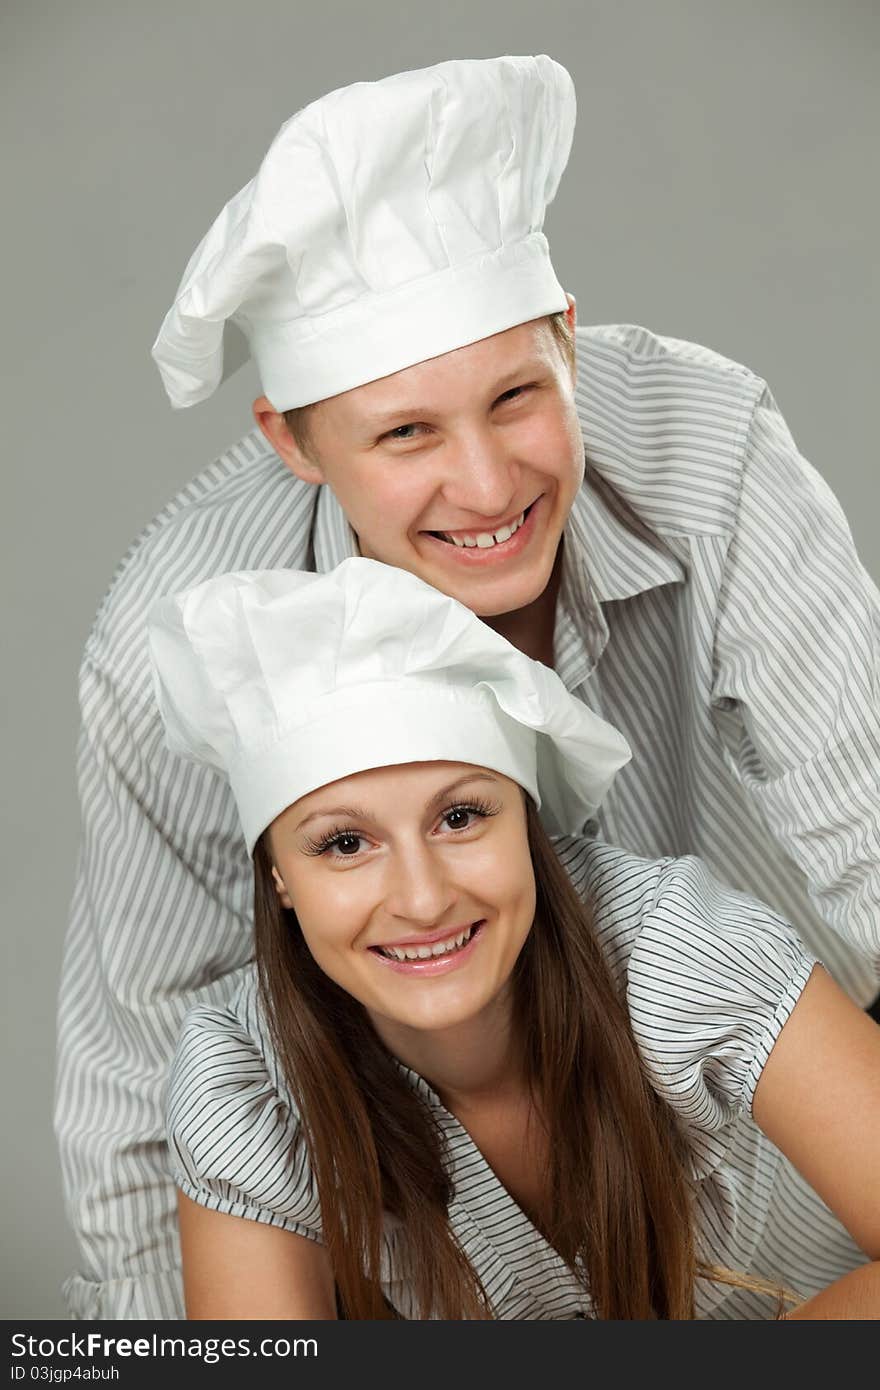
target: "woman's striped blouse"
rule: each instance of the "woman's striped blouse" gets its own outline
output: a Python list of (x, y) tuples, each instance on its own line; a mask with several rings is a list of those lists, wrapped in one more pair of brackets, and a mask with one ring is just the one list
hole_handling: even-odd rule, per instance
[[(655, 1091), (674, 1109), (688, 1139), (696, 1188), (698, 1254), (709, 1264), (771, 1278), (805, 1297), (866, 1260), (845, 1231), (749, 1118), (752, 1097), (764, 1064), (815, 963), (782, 919), (752, 900), (722, 888), (696, 859), (646, 861), (597, 842), (573, 840), (558, 847), (576, 887), (595, 907), (597, 933), (628, 1005), (637, 1042)], [(278, 1226), (320, 1241), (320, 1206), (297, 1113), (270, 1042), (251, 967), (229, 1005), (193, 1010), (184, 1024), (169, 1088), (169, 1134), (175, 1181), (192, 1200), (218, 1211)], [(494, 1317), (505, 1319), (562, 1319), (591, 1315), (590, 1299), (496, 1177), (467, 1133), (420, 1075), (402, 1068), (406, 1078), (437, 1119), (446, 1143), (455, 1193), (449, 1208), (450, 1225), (490, 1298)], [(706, 1318), (772, 1317), (775, 1300), (710, 1281), (698, 1282), (697, 1315)], [(382, 1255), (383, 1292), (402, 1317), (423, 1317), (407, 1281), (399, 1225), (387, 1220)]]

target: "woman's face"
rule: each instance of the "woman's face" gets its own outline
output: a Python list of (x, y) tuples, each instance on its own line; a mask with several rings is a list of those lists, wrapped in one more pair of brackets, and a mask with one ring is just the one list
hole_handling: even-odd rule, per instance
[(361, 772), (317, 790), (294, 803), (271, 824), (268, 838), (282, 904), (294, 909), (309, 950), (320, 968), (377, 1018), (419, 1030), (443, 1030), (476, 1018), (503, 990), (530, 929), (535, 912), (535, 883), (527, 837), (524, 797), (518, 785), (501, 774), (467, 764), (426, 762)]

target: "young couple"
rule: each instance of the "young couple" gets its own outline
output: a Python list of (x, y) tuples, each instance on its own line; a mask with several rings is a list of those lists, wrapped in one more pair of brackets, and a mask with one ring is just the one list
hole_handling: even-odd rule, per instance
[[(135, 546), (99, 614), (83, 667), (82, 783), (86, 838), (62, 992), (58, 1124), (85, 1267), (67, 1286), (78, 1317), (179, 1316), (177, 1229), (162, 1111), (174, 1038), (190, 1005), (168, 1098), (190, 1316), (310, 1317), (355, 1316), (772, 1317), (784, 1286), (799, 1317), (877, 1316), (880, 1208), (873, 1179), (880, 1153), (880, 1034), (861, 1008), (876, 994), (880, 847), (877, 602), (834, 500), (798, 454), (762, 382), (709, 352), (629, 329), (588, 330), (573, 352), (574, 306), (554, 277), (540, 225), (567, 159), (575, 108), (568, 74), (547, 58), (454, 63), (336, 92), (294, 116), (195, 254), (154, 350), (175, 405), (203, 400), (221, 379), (223, 322), (232, 317), (247, 333), (265, 391), (254, 411), (272, 456), (246, 441), (193, 483)], [(172, 751), (164, 750), (146, 643), (147, 617)]]

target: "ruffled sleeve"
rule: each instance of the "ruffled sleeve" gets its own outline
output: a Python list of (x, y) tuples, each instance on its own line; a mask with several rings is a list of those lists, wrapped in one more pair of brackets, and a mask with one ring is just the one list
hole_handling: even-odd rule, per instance
[(588, 851), (579, 886), (592, 903), (597, 930), (606, 956), (625, 993), (635, 1038), (654, 1090), (670, 1105), (689, 1134), (696, 1176), (704, 1176), (717, 1166), (728, 1146), (734, 1120), (750, 1115), (755, 1088), (774, 1044), (793, 1009), (816, 962), (784, 919), (755, 899), (721, 885), (700, 860), (692, 857), (649, 861), (597, 843)]
[(315, 1240), (321, 1240), (320, 1206), (298, 1115), (280, 1081), (257, 1002), (255, 982), (251, 978), (227, 1008), (195, 1008), (185, 1019), (171, 1072), (167, 1104), (167, 1123), (173, 1175), (176, 1185), (193, 1201), (217, 1211), (278, 1226)]
[(750, 1115), (754, 1092), (762, 1070), (816, 963), (786, 921), (752, 898), (721, 886), (697, 858), (668, 860), (660, 869), (656, 895), (634, 942), (627, 969), (627, 998), (635, 1037), (654, 1088), (674, 1110), (689, 1136), (694, 1177), (700, 1179), (717, 1170), (734, 1140), (737, 1118)]

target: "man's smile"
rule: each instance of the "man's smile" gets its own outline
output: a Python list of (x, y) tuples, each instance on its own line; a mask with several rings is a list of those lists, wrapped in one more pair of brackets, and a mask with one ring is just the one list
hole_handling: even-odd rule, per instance
[(522, 511), (514, 515), (492, 530), (422, 531), (419, 536), (429, 539), (431, 543), (442, 546), (447, 557), (453, 561), (471, 565), (492, 562), (518, 554), (523, 550), (534, 533), (535, 526), (534, 517), (543, 498), (539, 497)]

